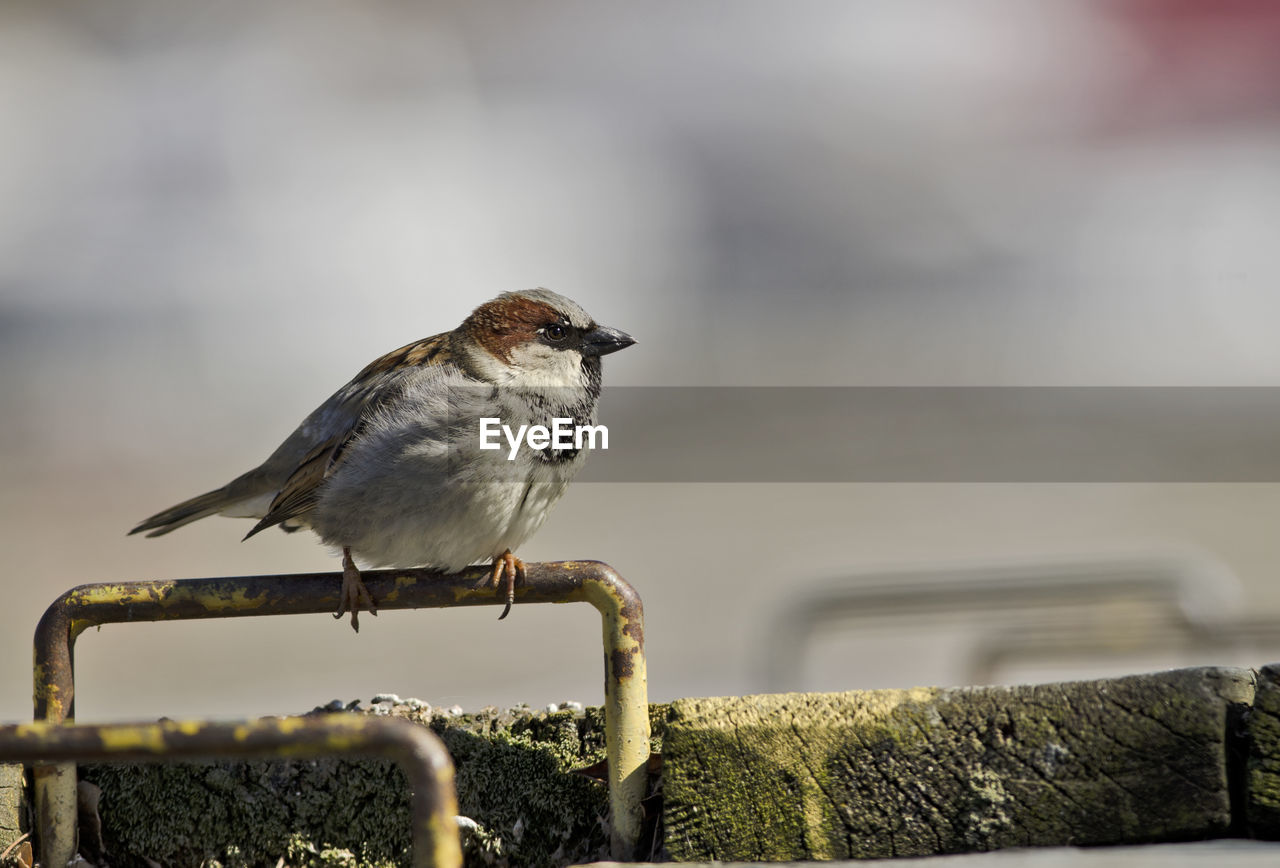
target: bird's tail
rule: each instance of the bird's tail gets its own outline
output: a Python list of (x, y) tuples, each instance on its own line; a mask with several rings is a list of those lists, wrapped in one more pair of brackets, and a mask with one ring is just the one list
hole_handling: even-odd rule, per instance
[(200, 495), (173, 506), (142, 521), (129, 532), (131, 535), (146, 531), (149, 538), (165, 534), (194, 521), (219, 512), (239, 500), (228, 492), (229, 485)]

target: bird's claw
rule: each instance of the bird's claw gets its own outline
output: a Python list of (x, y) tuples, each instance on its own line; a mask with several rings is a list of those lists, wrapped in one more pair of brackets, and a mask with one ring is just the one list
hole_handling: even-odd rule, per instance
[(505, 590), (506, 599), (504, 608), (498, 620), (504, 619), (509, 613), (514, 602), (515, 587), (517, 583), (524, 583), (526, 576), (525, 564), (508, 549), (501, 555), (494, 558), (490, 579), (492, 586), (496, 589)]
[(350, 612), (352, 630), (359, 632), (358, 615), (362, 606), (368, 610), (371, 615), (377, 617), (377, 609), (372, 597), (363, 582), (362, 577), (351, 556), (349, 548), (343, 548), (343, 576), (338, 609), (334, 614), (335, 619), (340, 619), (345, 612)]

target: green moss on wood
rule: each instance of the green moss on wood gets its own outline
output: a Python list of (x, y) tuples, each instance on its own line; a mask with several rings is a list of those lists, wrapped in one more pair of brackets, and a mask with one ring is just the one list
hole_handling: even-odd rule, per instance
[(921, 855), (1045, 844), (1097, 844), (1208, 836), (1226, 831), (1231, 821), (1224, 737), (1228, 705), (1252, 695), (1252, 675), (1243, 670), (1186, 670), (1105, 681), (1021, 687), (803, 694), (673, 702), (665, 746), (666, 846), (676, 860), (796, 860)]
[(1247, 816), (1250, 832), (1257, 837), (1280, 840), (1280, 664), (1262, 667), (1258, 675), (1258, 687), (1253, 707), (1247, 719), (1248, 751), (1247, 780)]
[[(4, 852), (28, 830), (26, 813), (24, 772), (22, 764), (10, 764), (0, 763), (0, 853)], [(0, 861), (0, 865), (18, 864), (15, 847), (8, 858)]]
[[(291, 866), (388, 866), (409, 864), (409, 792), (398, 767), (386, 761), (321, 759), (307, 761), (105, 765), (83, 767), (81, 777), (101, 787), (102, 838), (113, 865), (144, 864), (144, 858), (164, 864), (202, 864), (224, 868), (275, 864), (281, 856)], [(603, 759), (603, 734), (598, 711), (543, 713), (522, 709), (455, 716), (417, 712), (402, 706), (397, 712), (431, 727), (442, 737), (455, 761), (460, 812), (478, 825), (463, 835), (469, 865), (559, 865), (602, 858), (608, 854), (607, 791), (603, 784), (573, 772)]]

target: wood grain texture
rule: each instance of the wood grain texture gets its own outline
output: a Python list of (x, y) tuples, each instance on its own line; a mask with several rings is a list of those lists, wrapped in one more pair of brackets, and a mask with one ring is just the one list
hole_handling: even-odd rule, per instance
[(1252, 671), (1206, 667), (1098, 681), (1029, 686), (777, 695), (673, 702), (664, 743), (665, 840), (668, 854), (677, 860), (792, 860), (912, 856), (1040, 845), (1092, 845), (1215, 837), (1227, 833), (1233, 821), (1226, 734), (1230, 712), (1253, 701)]

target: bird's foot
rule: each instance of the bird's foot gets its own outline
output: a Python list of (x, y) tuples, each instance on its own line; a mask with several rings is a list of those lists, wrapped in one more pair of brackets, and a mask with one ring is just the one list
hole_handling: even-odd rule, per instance
[(498, 620), (504, 619), (509, 613), (514, 601), (515, 587), (517, 583), (524, 583), (526, 576), (525, 564), (508, 549), (501, 555), (494, 558), (491, 575), (491, 583), (494, 588), (505, 590), (506, 600), (504, 609)]
[(343, 547), (343, 576), (338, 610), (334, 614), (335, 619), (341, 618), (343, 614), (349, 611), (351, 616), (350, 622), (354, 631), (359, 632), (358, 615), (362, 605), (374, 616), (377, 616), (377, 608), (369, 592), (363, 582), (361, 575), (352, 558), (349, 547)]

